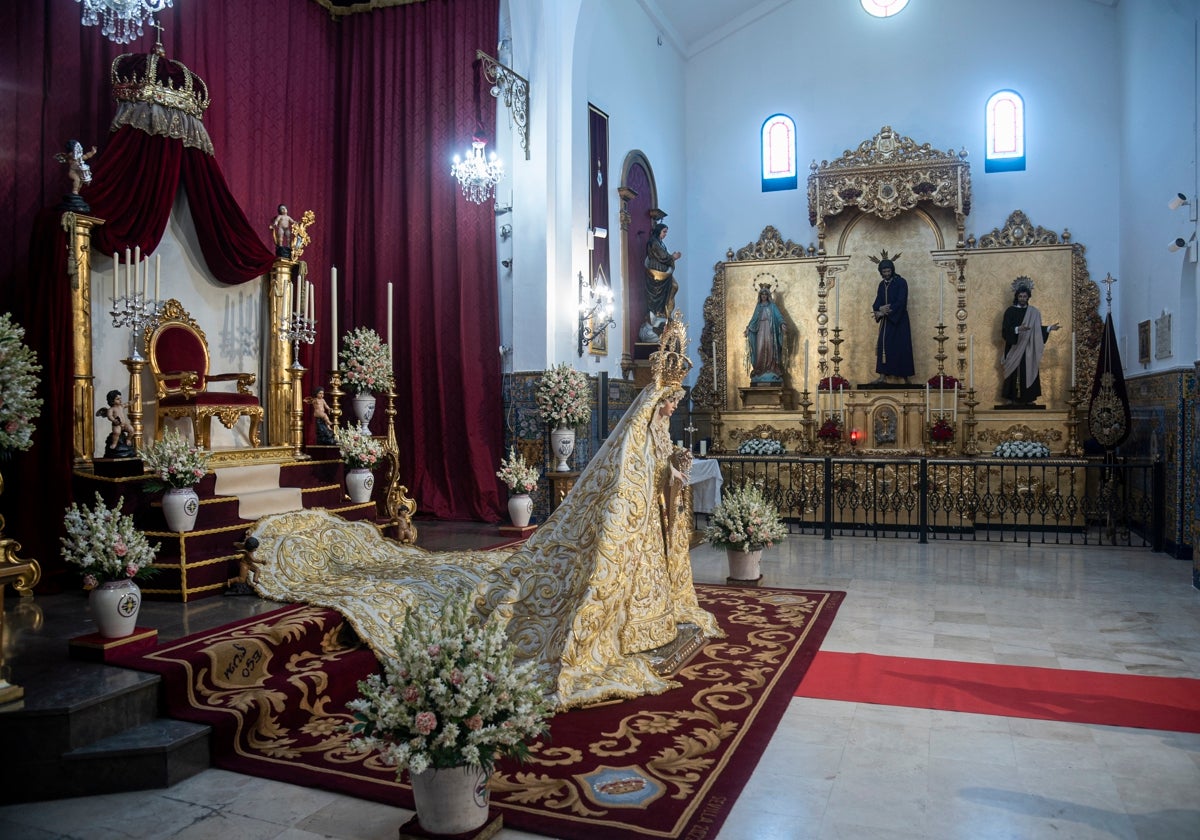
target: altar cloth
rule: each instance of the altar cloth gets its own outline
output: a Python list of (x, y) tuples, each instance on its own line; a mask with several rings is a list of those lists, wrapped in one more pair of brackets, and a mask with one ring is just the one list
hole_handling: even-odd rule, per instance
[(723, 483), (719, 465), (716, 460), (695, 458), (692, 463), (689, 482), (692, 487), (693, 507), (693, 513), (699, 513), (710, 514), (720, 500)]

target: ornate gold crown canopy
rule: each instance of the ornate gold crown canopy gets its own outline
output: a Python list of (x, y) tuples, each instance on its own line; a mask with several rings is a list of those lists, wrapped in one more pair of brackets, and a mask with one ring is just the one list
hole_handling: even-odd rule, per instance
[(660, 340), (659, 350), (651, 355), (652, 368), (656, 381), (660, 387), (681, 387), (684, 379), (693, 365), (686, 354), (687, 339), (686, 326), (683, 322), (681, 313), (676, 310), (663, 329)]
[(129, 125), (151, 134), (181, 139), (185, 145), (213, 154), (212, 143), (202, 122), (202, 115), (211, 102), (206, 83), (179, 61), (167, 59), (160, 39), (152, 52), (123, 54), (114, 59), (110, 72), (113, 93), (119, 105), (111, 127), (114, 131), (122, 125)]
[(1014, 295), (1020, 291), (1024, 290), (1032, 296), (1034, 285), (1034, 281), (1027, 276), (1018, 276), (1011, 285)]

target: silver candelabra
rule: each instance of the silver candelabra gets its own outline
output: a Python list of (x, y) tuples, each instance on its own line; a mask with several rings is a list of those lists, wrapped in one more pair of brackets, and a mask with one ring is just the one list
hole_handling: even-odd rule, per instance
[(302, 369), (299, 359), (299, 343), (313, 344), (315, 340), (316, 319), (306, 317), (297, 312), (292, 311), (285, 314), (280, 323), (280, 340), (292, 343), (293, 349), (293, 356), (292, 369)]
[(129, 326), (131, 330), (132, 351), (129, 357), (135, 361), (144, 361), (139, 349), (141, 342), (139, 338), (145, 326), (158, 315), (160, 308), (159, 301), (148, 301), (143, 293), (134, 294), (113, 298), (113, 306), (110, 310), (113, 328)]

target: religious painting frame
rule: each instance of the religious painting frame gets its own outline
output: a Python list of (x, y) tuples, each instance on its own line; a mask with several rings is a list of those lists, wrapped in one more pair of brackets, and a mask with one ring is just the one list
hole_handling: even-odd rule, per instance
[[(589, 151), (589, 226), (588, 230), (589, 268), (588, 275), (594, 289), (600, 281), (607, 285), (611, 274), (608, 230), (609, 206), (608, 190), (609, 174), (609, 146), (608, 115), (589, 101), (588, 108)], [(595, 334), (588, 344), (588, 354), (595, 356), (608, 356), (607, 328)], [(597, 325), (594, 317), (588, 327), (594, 329)]]
[(1144, 365), (1149, 365), (1151, 360), (1151, 320), (1146, 320), (1138, 323), (1138, 362)]

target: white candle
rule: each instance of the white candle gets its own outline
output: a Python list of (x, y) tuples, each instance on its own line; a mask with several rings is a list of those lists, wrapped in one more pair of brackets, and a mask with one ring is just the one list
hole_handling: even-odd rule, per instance
[(288, 321), (293, 310), (292, 301), (292, 287), (290, 283), (284, 285), (283, 305), (282, 309), (283, 313), (283, 321)]
[(804, 345), (804, 364), (803, 368), (804, 374), (804, 391), (807, 392), (809, 388), (809, 341), (806, 337)]
[(113, 252), (113, 270), (112, 293), (114, 304), (117, 298), (117, 281), (119, 270), (119, 263), (118, 252)]
[(927, 382), (925, 387), (926, 395), (926, 417), (929, 418), (930, 416), (930, 394), (929, 385)]
[(312, 325), (315, 321), (315, 288), (313, 283), (309, 280), (308, 285), (308, 305), (306, 319)]
[(140, 275), (140, 264), (141, 260), (140, 249), (140, 245), (136, 245), (134, 249), (133, 264), (133, 286), (131, 294), (135, 296), (139, 293), (141, 288)]
[(969, 338), (968, 376), (968, 386), (972, 391), (974, 388), (973, 365), (973, 334)]
[(845, 413), (844, 386), (839, 386), (838, 412), (840, 418), (844, 424)]
[(128, 248), (125, 249), (125, 267), (123, 288), (125, 297), (129, 297), (131, 293), (131, 280), (130, 273), (132, 269), (131, 250)]
[(702, 457), (707, 455), (707, 440), (702, 438), (699, 442), (699, 453)]
[(336, 266), (331, 268), (331, 284), (330, 288), (331, 304), (331, 319), (330, 324), (332, 355), (332, 365), (331, 370), (338, 370), (338, 362), (337, 313), (338, 306), (337, 285), (337, 271)]
[(944, 415), (944, 376), (939, 376), (939, 411)]
[(958, 397), (957, 393), (958, 387), (957, 388), (957, 382), (954, 384), (953, 391), (952, 416), (955, 423), (957, 419), (957, 405)]
[(840, 283), (835, 280), (835, 328), (840, 327)]
[(155, 267), (155, 273), (156, 277), (155, 282), (155, 294), (154, 298), (156, 301), (161, 299), (161, 254), (156, 254)]
[(393, 283), (388, 281), (387, 288), (387, 340), (389, 356), (389, 364), (393, 363), (394, 357), (393, 346)]
[(1070, 384), (1072, 388), (1076, 387), (1076, 335), (1074, 331), (1071, 332), (1071, 359), (1070, 380)]
[(944, 324), (944, 307), (943, 303), (944, 293), (944, 280), (939, 281), (939, 324)]

